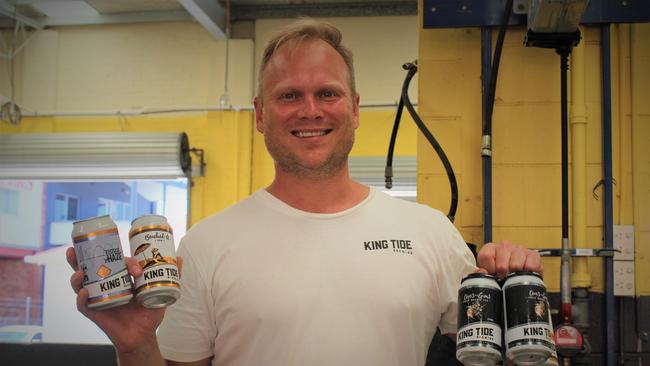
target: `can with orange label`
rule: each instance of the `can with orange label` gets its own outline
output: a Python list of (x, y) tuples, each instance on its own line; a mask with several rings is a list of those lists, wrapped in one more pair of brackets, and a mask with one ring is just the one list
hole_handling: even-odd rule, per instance
[(133, 296), (131, 278), (127, 271), (123, 255), (117, 227), (109, 215), (104, 215), (74, 222), (71, 235), (77, 259), (78, 267), (84, 271), (83, 287), (89, 291), (88, 308), (100, 310), (123, 305), (129, 302)]
[(135, 289), (137, 301), (147, 308), (161, 308), (173, 304), (180, 296), (180, 276), (177, 265), (172, 229), (164, 216), (156, 215), (146, 215), (133, 220), (129, 236), (131, 253), (143, 269), (143, 274), (135, 279)]

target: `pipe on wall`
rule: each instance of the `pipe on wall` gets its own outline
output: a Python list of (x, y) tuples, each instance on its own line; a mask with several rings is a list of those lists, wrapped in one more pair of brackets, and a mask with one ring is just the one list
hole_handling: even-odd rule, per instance
[[(611, 60), (610, 37), (610, 24), (603, 24), (600, 29), (601, 47), (602, 97), (603, 174), (604, 179), (603, 224), (604, 248), (613, 248), (613, 206), (612, 161), (612, 131), (611, 108)], [(617, 336), (615, 322), (615, 308), (613, 272), (613, 257), (605, 257), (605, 300), (606, 320), (605, 324), (606, 338), (606, 365), (611, 366), (615, 364), (616, 356)]]
[[(587, 129), (587, 113), (585, 91), (585, 45), (583, 41), (572, 50), (570, 76), (571, 74), (571, 111), (569, 120), (571, 137), (571, 165), (572, 193), (571, 197), (572, 207), (572, 241), (574, 248), (588, 248), (587, 237), (587, 171), (586, 151)], [(587, 257), (574, 257), (573, 262), (573, 271), (571, 278), (572, 288), (587, 288), (591, 286), (591, 277), (589, 271)]]
[[(486, 141), (486, 136), (483, 136), (482, 153), (483, 191), (483, 222), (484, 238), (483, 242), (487, 243), (492, 241), (492, 172), (491, 149), (491, 136), (488, 136)], [(488, 26), (481, 28), (481, 68), (482, 90), (482, 107), (483, 127), (488, 121), (488, 96), (490, 88), (490, 83), (492, 47), (492, 41), (491, 30)]]

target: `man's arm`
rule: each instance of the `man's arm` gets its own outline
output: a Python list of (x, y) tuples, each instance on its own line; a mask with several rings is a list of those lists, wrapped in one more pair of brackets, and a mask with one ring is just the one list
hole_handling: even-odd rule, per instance
[(156, 338), (154, 337), (148, 340), (135, 350), (131, 352), (121, 352), (117, 349), (117, 357), (119, 366), (183, 366), (209, 366), (212, 358), (208, 358), (191, 362), (180, 362), (163, 359), (159, 350)]
[[(77, 267), (76, 256), (72, 247), (66, 251), (66, 259), (74, 271), (70, 279), (71, 287), (77, 294), (77, 309), (101, 328), (107, 335), (115, 347), (119, 366), (209, 366), (210, 358), (192, 362), (185, 362), (165, 361), (160, 352), (156, 336), (156, 329), (162, 320), (166, 309), (147, 309), (133, 301), (125, 305), (109, 309), (97, 311), (87, 308), (88, 291), (82, 287), (83, 277), (83, 272)], [(142, 269), (133, 258), (125, 258), (129, 274), (136, 277), (142, 273)], [(179, 270), (182, 270), (183, 258), (177, 257)]]

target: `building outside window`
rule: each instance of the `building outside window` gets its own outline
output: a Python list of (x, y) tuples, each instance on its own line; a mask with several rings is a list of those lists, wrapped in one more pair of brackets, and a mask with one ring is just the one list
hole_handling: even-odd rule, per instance
[(19, 192), (16, 190), (4, 188), (0, 188), (0, 213), (8, 215), (15, 215), (14, 216), (18, 214), (18, 202)]
[[(75, 303), (76, 298), (69, 285), (69, 278), (72, 272), (65, 259), (65, 252), (71, 245), (71, 232), (74, 221), (108, 214), (117, 225), (124, 254), (130, 255), (128, 236), (131, 220), (144, 214), (158, 214), (166, 216), (173, 229), (176, 246), (187, 229), (188, 181), (184, 178), (168, 180), (95, 181), (77, 182), (31, 181), (14, 181), (0, 180), (0, 279), (0, 338), (0, 342), (23, 342), (38, 341), (58, 343), (77, 343), (108, 344), (109, 340), (93, 323), (77, 312)], [(16, 339), (19, 333), (30, 335), (29, 339)]]
[(56, 194), (54, 202), (54, 221), (74, 221), (78, 219), (79, 203), (79, 198), (77, 197), (65, 194)]

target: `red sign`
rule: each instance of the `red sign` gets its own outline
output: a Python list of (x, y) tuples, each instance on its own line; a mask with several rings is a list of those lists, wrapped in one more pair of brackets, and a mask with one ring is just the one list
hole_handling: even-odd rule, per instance
[(579, 330), (571, 325), (567, 324), (563, 324), (556, 328), (554, 333), (556, 345), (560, 348), (581, 348), (583, 344), (583, 338)]

